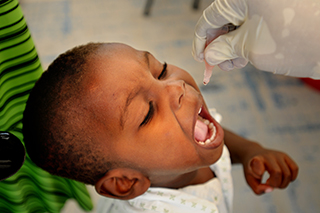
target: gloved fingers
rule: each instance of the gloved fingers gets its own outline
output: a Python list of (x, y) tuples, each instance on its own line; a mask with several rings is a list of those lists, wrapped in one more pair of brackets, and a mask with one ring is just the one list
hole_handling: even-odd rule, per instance
[(209, 29), (206, 31), (206, 35), (205, 37), (201, 37), (196, 34), (195, 34), (193, 42), (193, 47), (192, 52), (194, 59), (200, 62), (202, 62), (204, 58), (203, 52), (206, 47), (210, 43), (215, 39), (221, 35), (228, 33), (228, 27), (221, 27), (223, 28), (215, 29)]
[(242, 68), (246, 66), (248, 62), (249, 61), (243, 58), (239, 57), (240, 58), (237, 58), (225, 61), (217, 65), (221, 68), (219, 69), (221, 69), (225, 71), (229, 71), (235, 68)]
[(215, 39), (221, 35), (228, 33), (229, 28), (226, 26), (221, 27), (223, 28), (215, 29), (208, 29), (206, 33), (206, 37), (204, 38), (198, 37), (196, 34), (193, 41), (193, 46), (192, 53), (194, 57), (194, 59), (200, 62), (201, 62), (204, 60), (204, 56), (203, 52), (206, 47)]
[(244, 58), (240, 57), (232, 60), (235, 68), (242, 68), (246, 66), (248, 62), (249, 61)]
[[(224, 62), (227, 64), (223, 65), (222, 66), (227, 70), (233, 69), (233, 65), (229, 64), (233, 62), (229, 62), (227, 61), (232, 60), (238, 58), (240, 58), (239, 57), (235, 51), (233, 45), (232, 47), (233, 42), (229, 42), (230, 39), (233, 39), (233, 33), (235, 33), (235, 31), (230, 33), (223, 35), (220, 36), (209, 44), (204, 51), (204, 57), (208, 64), (212, 65), (216, 65), (220, 64)], [(239, 65), (239, 63), (236, 64)]]
[(206, 35), (208, 29), (219, 29), (226, 24), (231, 23), (236, 26), (238, 26), (242, 24), (247, 14), (247, 8), (246, 1), (242, 0), (216, 0), (209, 6), (204, 10), (203, 14), (198, 21), (196, 25), (195, 32), (199, 37), (204, 38)]
[(203, 62), (204, 58), (204, 53), (203, 53), (206, 43), (206, 37), (202, 38), (196, 35), (196, 33), (195, 33), (192, 46), (192, 54), (195, 60), (199, 62)]
[(229, 60), (225, 61), (217, 65), (221, 68), (219, 69), (221, 69), (225, 71), (232, 71), (230, 70), (234, 69), (234, 65), (232, 60)]
[[(202, 62), (204, 58), (203, 55), (203, 51), (205, 47), (206, 43), (210, 43), (207, 40), (208, 30), (214, 30), (221, 31), (226, 24), (231, 23), (236, 26), (238, 26), (242, 24), (245, 18), (247, 11), (246, 1), (232, 0), (216, 0), (209, 6), (203, 11), (203, 14), (198, 21), (195, 28), (193, 43), (192, 55), (196, 61)], [(222, 34), (221, 32), (215, 32), (216, 37)]]
[(206, 43), (205, 47), (206, 47), (215, 39), (221, 35), (223, 35), (229, 32), (229, 29), (226, 24), (225, 26), (222, 27), (218, 29), (208, 29), (206, 33)]

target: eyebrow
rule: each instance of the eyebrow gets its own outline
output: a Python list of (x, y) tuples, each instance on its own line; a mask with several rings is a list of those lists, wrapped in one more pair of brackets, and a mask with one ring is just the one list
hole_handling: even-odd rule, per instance
[[(120, 126), (122, 130), (124, 129), (124, 125), (126, 120), (127, 115), (127, 111), (129, 106), (134, 98), (137, 96), (140, 91), (140, 89), (139, 89), (135, 91), (131, 91), (128, 96), (126, 100), (126, 102), (122, 112), (120, 115)], [(149, 69), (149, 55), (151, 55), (148, 51), (144, 51), (143, 55), (143, 59), (145, 63), (148, 67)]]

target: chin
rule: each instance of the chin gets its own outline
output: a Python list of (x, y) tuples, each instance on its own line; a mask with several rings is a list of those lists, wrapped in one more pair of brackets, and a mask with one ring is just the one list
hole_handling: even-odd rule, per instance
[(206, 163), (207, 161), (206, 165), (209, 166), (215, 163), (221, 158), (223, 150), (224, 142), (222, 142), (221, 145), (213, 150), (211, 150), (207, 153), (206, 154)]

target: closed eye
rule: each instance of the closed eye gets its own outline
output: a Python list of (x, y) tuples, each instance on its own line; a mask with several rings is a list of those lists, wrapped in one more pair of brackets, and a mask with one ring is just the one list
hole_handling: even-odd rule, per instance
[[(154, 107), (153, 102), (150, 101), (149, 104), (149, 109), (147, 114), (142, 122), (139, 127), (146, 125), (152, 118), (154, 113)], [(167, 63), (164, 63), (163, 68), (159, 76), (158, 77), (159, 80), (165, 77), (167, 72)]]
[(149, 109), (147, 114), (142, 122), (139, 127), (146, 125), (152, 118), (154, 113), (154, 107), (152, 102), (150, 100), (149, 105)]
[(168, 64), (164, 63), (162, 71), (158, 77), (159, 80), (164, 77), (165, 77), (165, 76), (167, 72), (167, 65)]

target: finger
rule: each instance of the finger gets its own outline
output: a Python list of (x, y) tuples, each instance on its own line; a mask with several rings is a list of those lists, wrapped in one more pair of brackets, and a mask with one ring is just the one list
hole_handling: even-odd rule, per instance
[(239, 57), (235, 51), (233, 46), (235, 43), (229, 41), (233, 39), (234, 33), (236, 31), (223, 35), (220, 36), (213, 41), (205, 48), (204, 55), (206, 61), (211, 65), (216, 65), (220, 64), (224, 62), (228, 63), (230, 62), (225, 62)]
[(287, 163), (291, 172), (291, 181), (293, 181), (297, 178), (299, 170), (299, 168), (297, 164), (288, 156), (285, 159), (285, 160)]
[(192, 54), (196, 61), (202, 62), (204, 58), (203, 56), (203, 52), (206, 46), (210, 43), (215, 39), (221, 35), (228, 33), (228, 28), (227, 26), (223, 26), (223, 27), (216, 29), (208, 28), (206, 31), (206, 32), (205, 36), (199, 36), (196, 31), (195, 33), (193, 43), (193, 44)]
[(218, 29), (208, 29), (206, 33), (206, 46), (208, 45), (215, 39), (221, 35), (225, 34), (229, 32), (229, 27), (226, 25), (224, 25), (224, 26)]
[(273, 185), (274, 187), (282, 188), (286, 188), (289, 184), (291, 181), (295, 180), (298, 174), (298, 167), (297, 165), (290, 157), (286, 156), (284, 157), (286, 158), (278, 160), (277, 164), (278, 164), (281, 170), (282, 177), (281, 180), (281, 184), (277, 185), (274, 185), (275, 184), (271, 182), (270, 178), (268, 179), (267, 184)]
[(264, 193), (268, 193), (274, 190), (273, 189), (273, 188), (266, 184), (261, 184), (261, 179), (257, 179), (252, 176), (248, 175), (247, 174), (246, 179), (248, 184), (254, 192), (255, 194), (260, 195)]
[(217, 65), (221, 68), (219, 69), (221, 69), (225, 71), (230, 71), (234, 69), (235, 68), (242, 68), (246, 66), (248, 62), (248, 60), (238, 57), (240, 58), (233, 59), (226, 61), (223, 62)]
[(206, 42), (206, 38), (202, 38), (195, 34), (194, 36), (192, 48), (192, 54), (195, 60), (199, 62), (202, 62), (204, 60), (204, 56), (203, 52), (205, 47)]
[(278, 162), (278, 163), (282, 171), (282, 182), (279, 186), (279, 188), (284, 188), (288, 186), (291, 181), (291, 177), (292, 175), (287, 163), (284, 160), (280, 159), (282, 160)]
[(195, 31), (197, 36), (202, 37), (200, 38), (205, 38), (208, 29), (218, 29), (222, 27), (224, 25), (231, 22), (222, 15), (218, 8), (220, 4), (215, 4), (218, 2), (213, 2), (211, 5), (206, 8), (203, 12), (203, 14), (199, 19), (196, 25)]
[(282, 170), (277, 161), (272, 158), (271, 158), (267, 160), (266, 161), (265, 166), (270, 176), (266, 183), (267, 184), (273, 187), (279, 187), (281, 185), (282, 181)]
[(262, 157), (257, 156), (253, 158), (249, 161), (249, 166), (252, 172), (253, 176), (255, 176), (257, 178), (262, 179), (262, 177), (265, 171), (264, 160)]
[(203, 14), (197, 23), (195, 31), (199, 37), (205, 37), (206, 35), (207, 29), (218, 29), (228, 23), (232, 23), (233, 25), (238, 26), (242, 24), (245, 19), (247, 12), (247, 7), (245, 1), (231, 0), (225, 1), (227, 0), (216, 0), (209, 6), (204, 10)]
[(237, 58), (233, 59), (230, 60), (226, 61), (225, 61), (217, 65), (221, 68), (219, 69), (221, 69), (225, 71), (229, 71), (234, 69), (237, 68), (239, 69), (246, 66), (248, 64), (248, 60), (247, 60), (243, 58)]
[(221, 69), (225, 71), (232, 71), (230, 70), (234, 69), (234, 65), (232, 60), (229, 60), (225, 61), (217, 65), (221, 68), (219, 69)]
[(245, 19), (247, 13), (247, 9), (245, 1), (239, 2), (241, 1), (231, 0), (227, 1), (223, 0), (216, 0), (208, 7), (204, 10), (203, 14), (198, 21), (196, 25), (195, 30), (193, 42), (192, 54), (195, 60), (202, 62), (203, 60), (203, 51), (205, 47), (207, 34), (207, 29), (220, 29), (226, 24), (231, 23), (236, 26), (241, 25)]
[(244, 58), (239, 57), (239, 58), (234, 59), (232, 60), (235, 68), (242, 68), (246, 66), (248, 62), (249, 61)]

